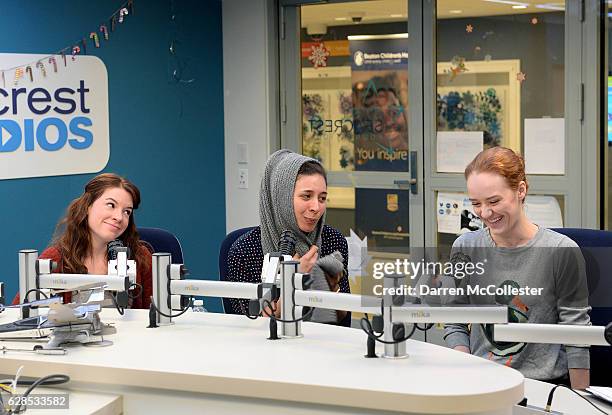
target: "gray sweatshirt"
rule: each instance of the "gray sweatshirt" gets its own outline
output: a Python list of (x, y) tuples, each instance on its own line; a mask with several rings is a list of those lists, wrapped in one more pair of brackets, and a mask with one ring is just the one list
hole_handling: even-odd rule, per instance
[[(458, 238), (453, 245), (451, 257), (460, 252), (470, 258), (472, 262), (481, 264), (482, 273), (475, 272), (459, 280), (448, 276), (443, 278), (443, 287), (458, 286), (464, 289), (459, 295), (443, 298), (444, 302), (454, 304), (507, 304), (517, 312), (518, 322), (589, 325), (588, 289), (586, 280), (584, 259), (577, 245), (569, 238), (553, 231), (540, 227), (534, 238), (524, 246), (513, 248), (496, 247), (487, 229), (467, 233)], [(589, 348), (583, 345), (525, 344), (521, 351), (512, 356), (507, 356), (487, 340), (481, 325), (449, 324), (445, 326), (444, 338), (451, 349), (460, 345), (469, 347), (472, 354), (508, 365), (522, 372), (526, 377), (544, 380), (557, 378), (565, 375), (569, 368), (589, 368)], [(507, 281), (513, 281), (514, 287), (529, 288), (530, 291), (514, 296), (469, 293), (468, 286), (486, 287), (493, 285), (497, 287), (508, 285)]]

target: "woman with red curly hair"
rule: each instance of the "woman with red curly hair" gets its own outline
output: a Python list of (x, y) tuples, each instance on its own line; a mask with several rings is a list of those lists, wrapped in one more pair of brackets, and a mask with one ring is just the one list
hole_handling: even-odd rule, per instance
[(134, 290), (135, 297), (131, 298), (130, 308), (149, 308), (152, 291), (151, 252), (139, 238), (134, 219), (133, 211), (140, 205), (140, 190), (132, 183), (123, 177), (110, 173), (104, 173), (93, 178), (86, 185), (82, 195), (70, 203), (64, 216), (58, 224), (51, 245), (40, 255), (40, 259), (50, 259), (57, 263), (58, 267), (54, 272), (63, 273), (90, 274), (101, 275), (107, 274), (108, 263), (107, 252), (107, 244), (116, 239), (121, 240), (124, 246), (128, 247), (137, 265), (136, 283), (142, 288)]

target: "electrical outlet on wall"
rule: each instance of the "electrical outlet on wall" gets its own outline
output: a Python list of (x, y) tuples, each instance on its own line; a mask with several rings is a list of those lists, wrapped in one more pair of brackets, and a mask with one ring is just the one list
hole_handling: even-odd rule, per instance
[(245, 189), (249, 188), (248, 187), (248, 169), (239, 169), (239, 173), (238, 188)]

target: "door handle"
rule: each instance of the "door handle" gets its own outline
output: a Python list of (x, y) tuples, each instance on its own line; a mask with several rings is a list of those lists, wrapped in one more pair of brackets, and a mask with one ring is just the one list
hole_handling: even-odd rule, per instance
[(418, 194), (418, 184), (417, 177), (418, 179), (417, 160), (417, 151), (410, 151), (410, 164), (409, 166), (411, 178), (410, 179), (410, 189), (411, 193), (415, 195)]
[(404, 189), (409, 188), (412, 194), (418, 194), (418, 182), (417, 178), (418, 174), (416, 166), (417, 166), (417, 151), (410, 151), (410, 174), (411, 176), (409, 180), (401, 180), (397, 179), (393, 181), (394, 185), (398, 186), (400, 189)]
[(412, 183), (413, 179), (409, 179), (411, 180), (395, 180), (393, 181), (394, 185), (395, 185), (401, 189), (407, 189)]

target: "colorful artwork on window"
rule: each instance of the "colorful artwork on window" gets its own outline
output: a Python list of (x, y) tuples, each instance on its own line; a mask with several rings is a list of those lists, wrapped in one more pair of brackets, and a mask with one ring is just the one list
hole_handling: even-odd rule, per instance
[(484, 147), (500, 146), (503, 140), (502, 125), (502, 104), (495, 88), (489, 88), (484, 91), (473, 92), (468, 90), (463, 92), (449, 91), (443, 94), (437, 94), (437, 126), (439, 131), (452, 131), (456, 130), (467, 131), (484, 131)]

